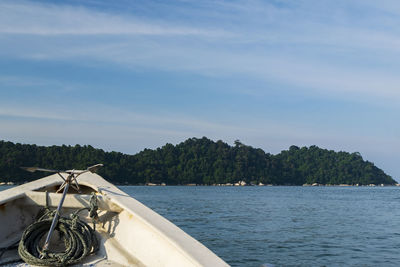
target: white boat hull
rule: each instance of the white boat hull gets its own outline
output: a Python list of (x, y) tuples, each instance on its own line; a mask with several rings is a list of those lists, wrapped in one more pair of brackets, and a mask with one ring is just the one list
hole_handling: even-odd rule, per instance
[[(175, 267), (184, 266), (208, 266), (213, 267), (228, 266), (225, 262), (203, 245), (166, 219), (122, 191), (96, 174), (86, 173), (79, 176), (79, 182), (82, 188), (83, 194), (70, 191), (67, 196), (64, 203), (62, 213), (68, 213), (79, 208), (88, 206), (90, 195), (94, 191), (98, 197), (99, 215), (99, 221), (96, 225), (96, 232), (100, 242), (100, 250), (94, 255), (90, 256), (84, 264), (100, 266), (104, 265), (111, 266), (171, 266)], [(61, 199), (61, 194), (55, 192), (63, 181), (55, 174), (29, 183), (0, 192), (0, 247), (5, 247), (18, 240), (26, 227), (34, 221), (39, 211), (45, 206), (56, 207)], [(0, 263), (8, 257), (15, 257), (15, 255), (5, 255), (0, 258)]]

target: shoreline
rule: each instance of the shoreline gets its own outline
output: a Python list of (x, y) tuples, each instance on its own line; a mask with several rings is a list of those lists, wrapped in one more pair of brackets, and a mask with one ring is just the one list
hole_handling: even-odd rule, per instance
[[(147, 186), (151, 187), (154, 186), (158, 187), (165, 186), (201, 186), (206, 187), (204, 186), (213, 187), (278, 187), (287, 186), (296, 187), (294, 186), (301, 187), (400, 187), (400, 184), (370, 184), (366, 185), (356, 184), (319, 184), (315, 183), (311, 184), (295, 185), (288, 184), (284, 185), (266, 184), (247, 184), (243, 181), (237, 183), (231, 184), (233, 183), (221, 184), (196, 184), (192, 183), (186, 184), (170, 184), (162, 183), (158, 184), (154, 183), (125, 184), (113, 183), (114, 185), (119, 186)], [(7, 182), (0, 182), (0, 186), (16, 186), (28, 183), (28, 182), (21, 183)]]
[(309, 184), (297, 185), (275, 185), (271, 184), (259, 185), (235, 185), (217, 184), (213, 184), (209, 185), (205, 184), (164, 184), (165, 185), (159, 184), (115, 184), (118, 186), (146, 186), (150, 187), (173, 186), (186, 186), (191, 187), (195, 186), (206, 187), (288, 187), (286, 186), (295, 187), (399, 187), (400, 185), (400, 184), (379, 184), (359, 185), (337, 184), (323, 184), (313, 185)]

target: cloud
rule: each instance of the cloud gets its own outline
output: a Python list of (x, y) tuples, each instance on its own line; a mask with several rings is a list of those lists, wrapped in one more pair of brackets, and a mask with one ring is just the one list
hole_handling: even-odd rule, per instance
[[(363, 111), (379, 103), (393, 114), (399, 111), (400, 92), (398, 70), (400, 66), (398, 26), (399, 4), (394, 1), (385, 1), (385, 5), (372, 1), (279, 1), (180, 1), (168, 3), (145, 1), (138, 3), (108, 1), (100, 2), (105, 7), (93, 6), (86, 2), (75, 5), (6, 0), (0, 2), (0, 59), (33, 61), (35, 66), (42, 64), (61, 66), (60, 62), (78, 69), (83, 66), (104, 71), (146, 72), (148, 76), (161, 70), (182, 77), (196, 77), (194, 81), (218, 79), (225, 81), (220, 89), (229, 99), (232, 88), (248, 95), (247, 84), (255, 85), (251, 96), (261, 98), (274, 89), (281, 98), (296, 95), (318, 96), (323, 105), (335, 98), (338, 103), (364, 101)], [(214, 118), (191, 115), (183, 108), (172, 113), (138, 111), (99, 106), (97, 102), (87, 106), (77, 102), (75, 111), (65, 112), (65, 106), (54, 106), (44, 103), (21, 105), (7, 105), (7, 96), (0, 108), (2, 124), (0, 135), (5, 136), (51, 143), (67, 142), (90, 143), (93, 139), (102, 148), (104, 143), (126, 152), (171, 142), (179, 142), (189, 137), (205, 135), (212, 138), (232, 141), (238, 138), (257, 147), (262, 144), (276, 152), (292, 144), (316, 144), (356, 150), (361, 147), (371, 155), (375, 152), (382, 156), (385, 150), (393, 156), (398, 140), (382, 130), (377, 136), (372, 128), (358, 128), (352, 132), (337, 124), (330, 129), (322, 129), (316, 124), (300, 121), (294, 125), (292, 120), (280, 121), (279, 116), (287, 106), (271, 109), (276, 118), (269, 120), (263, 117), (255, 122), (249, 122), (245, 114), (239, 118), (237, 124), (218, 121)], [(51, 90), (83, 89), (87, 94), (102, 86), (99, 82), (89, 81), (85, 84), (58, 81), (49, 73), (38, 73), (38, 78), (31, 74), (23, 76), (2, 74), (0, 78), (1, 89), (11, 90), (24, 87), (26, 92), (30, 89), (42, 94)], [(339, 105), (332, 109), (331, 114), (340, 113)], [(124, 146), (132, 139), (139, 145)], [(386, 127), (398, 132), (397, 128), (388, 123)], [(69, 132), (71, 128), (80, 130), (71, 136)], [(390, 121), (394, 115), (382, 112)], [(164, 90), (162, 85), (153, 92)], [(382, 138), (388, 140), (380, 147)], [(236, 86), (237, 80), (245, 81)], [(341, 119), (351, 121), (342, 115)], [(259, 112), (269, 112), (260, 108)]]
[[(138, 17), (137, 15), (121, 15), (75, 6), (4, 1), (0, 5), (0, 31), (3, 41), (0, 47), (9, 56), (39, 60), (60, 60), (73, 61), (104, 62), (109, 62), (132, 69), (146, 68), (179, 72), (190, 72), (208, 76), (232, 76), (239, 75), (264, 82), (276, 82), (287, 88), (302, 90), (306, 93), (349, 93), (354, 98), (369, 96), (400, 100), (399, 79), (396, 71), (398, 67), (398, 55), (400, 39), (393, 31), (385, 31), (370, 27), (365, 22), (352, 24), (348, 19), (351, 14), (330, 15), (327, 10), (318, 5), (312, 8), (308, 2), (300, 1), (297, 6), (281, 6), (255, 1), (251, 5), (240, 1), (235, 3), (223, 2), (204, 2), (197, 11), (193, 8), (182, 9), (179, 14), (185, 11), (197, 18), (196, 23), (189, 20), (170, 20)], [(321, 10), (328, 17), (324, 20), (310, 11)], [(210, 19), (205, 15), (211, 6), (215, 7)], [(231, 23), (240, 22), (237, 26)]]
[(120, 127), (132, 127), (148, 131), (152, 133), (158, 132), (161, 136), (167, 132), (172, 133), (189, 133), (196, 134), (203, 130), (208, 132), (233, 131), (237, 131), (242, 127), (218, 124), (192, 117), (188, 117), (177, 114), (170, 114), (166, 113), (162, 114), (157, 113), (153, 114), (136, 112), (130, 110), (117, 108), (109, 106), (85, 102), (77, 104), (75, 102), (73, 106), (61, 103), (58, 105), (48, 105), (37, 107), (27, 106), (23, 106), (15, 104), (9, 105), (3, 103), (0, 108), (0, 116), (5, 118), (12, 117), (29, 120), (34, 119), (38, 121), (52, 123), (70, 123), (107, 125), (111, 128), (115, 126)]
[[(3, 102), (0, 107), (0, 116), (4, 122), (11, 121), (22, 126), (26, 122), (32, 124), (47, 125), (47, 127), (33, 127), (39, 136), (45, 136), (48, 128), (55, 126), (65, 128), (73, 126), (75, 136), (78, 141), (80, 136), (87, 137), (85, 132), (93, 133), (97, 132), (96, 136), (111, 140), (118, 140), (119, 133), (123, 135), (128, 131), (156, 136), (179, 137), (206, 136), (219, 139), (223, 136), (229, 141), (233, 141), (238, 138), (244, 141), (259, 140), (261, 144), (268, 140), (274, 140), (274, 152), (280, 152), (276, 149), (282, 149), (287, 148), (281, 144), (289, 145), (296, 144), (304, 145), (336, 143), (335, 147), (339, 149), (344, 143), (349, 144), (349, 150), (353, 150), (359, 147), (367, 147), (366, 144), (381, 144), (385, 147), (400, 145), (399, 137), (387, 135), (385, 140), (381, 139), (380, 133), (366, 133), (359, 129), (349, 129), (345, 132), (340, 129), (322, 127), (317, 124), (307, 124), (300, 122), (279, 121), (278, 119), (262, 119), (252, 120), (244, 116), (239, 116), (233, 121), (222, 122), (215, 119), (197, 117), (192, 115), (183, 115), (179, 113), (164, 112), (142, 113), (138, 111), (85, 102), (75, 103), (71, 106), (64, 103), (44, 105), (36, 107), (12, 103), (8, 104)], [(15, 128), (2, 127), (3, 131), (15, 131)], [(21, 131), (28, 136), (32, 135), (31, 131)], [(107, 129), (107, 131), (96, 131), (97, 127)], [(62, 137), (68, 136), (67, 131)], [(114, 134), (108, 135), (113, 130)]]
[[(61, 103), (57, 105), (42, 105), (38, 107), (23, 105), (2, 103), (0, 107), (0, 115), (5, 121), (8, 118), (15, 118), (19, 121), (29, 121), (42, 124), (55, 125), (88, 125), (83, 128), (101, 125), (106, 125), (110, 129), (119, 129), (124, 128), (161, 136), (185, 136), (189, 137), (194, 136), (229, 136), (232, 140), (241, 136), (255, 136), (261, 133), (265, 133), (269, 132), (268, 136), (291, 136), (294, 131), (298, 138), (307, 138), (313, 131), (302, 130), (296, 126), (291, 126), (287, 123), (283, 123), (264, 120), (261, 127), (249, 122), (245, 122), (244, 118), (239, 118), (234, 122), (220, 122), (193, 116), (168, 112), (144, 113), (136, 112), (129, 109), (123, 109), (105, 105), (95, 104), (84, 102), (72, 106)], [(41, 127), (34, 127), (45, 134), (45, 130), (41, 130)], [(76, 135), (82, 133), (77, 130)], [(115, 134), (119, 133), (117, 130)]]
[(225, 34), (223, 31), (205, 29), (142, 21), (137, 18), (129, 16), (121, 16), (97, 11), (89, 10), (83, 7), (75, 7), (64, 5), (59, 5), (49, 4), (45, 5), (28, 2), (5, 2), (0, 3), (0, 33), (5, 34), (32, 35), (46, 36), (61, 35), (83, 35), (87, 36), (94, 35), (160, 35), (164, 36), (169, 35), (177, 36), (182, 35), (217, 36)]

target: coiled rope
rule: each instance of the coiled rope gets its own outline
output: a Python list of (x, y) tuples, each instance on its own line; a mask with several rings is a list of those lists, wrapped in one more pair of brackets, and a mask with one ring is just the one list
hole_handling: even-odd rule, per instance
[[(27, 263), (31, 265), (42, 266), (63, 266), (77, 264), (90, 254), (95, 253), (98, 249), (98, 241), (95, 235), (95, 221), (98, 219), (97, 210), (98, 209), (96, 196), (93, 192), (90, 202), (90, 208), (83, 208), (76, 211), (70, 215), (70, 218), (60, 217), (56, 226), (55, 230), (58, 231), (65, 245), (65, 252), (51, 252), (42, 250), (42, 240), (49, 230), (56, 211), (50, 211), (46, 206), (47, 212), (35, 222), (27, 227), (22, 236), (18, 248), (18, 252), (21, 258)], [(85, 222), (79, 219), (78, 213), (84, 210), (88, 210), (93, 223), (93, 229)]]

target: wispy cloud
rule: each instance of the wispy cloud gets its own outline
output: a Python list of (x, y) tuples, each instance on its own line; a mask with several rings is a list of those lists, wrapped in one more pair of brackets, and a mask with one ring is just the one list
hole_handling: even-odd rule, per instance
[[(110, 62), (132, 68), (146, 67), (156, 69), (199, 73), (203, 75), (242, 75), (262, 81), (276, 81), (288, 88), (305, 89), (317, 92), (352, 92), (355, 97), (368, 96), (400, 99), (400, 91), (398, 85), (400, 81), (396, 71), (400, 40), (396, 33), (369, 27), (363, 22), (352, 25), (352, 21), (348, 21), (351, 14), (329, 15), (326, 9), (322, 9), (327, 18), (322, 19), (307, 9), (311, 6), (302, 0), (295, 6), (277, 6), (255, 0), (252, 5), (239, 1), (235, 3), (223, 2), (212, 3), (208, 2), (200, 3), (200, 10), (189, 9), (198, 20), (197, 22), (167, 21), (139, 18), (134, 15), (120, 15), (91, 10), (83, 7), (49, 4), (36, 4), (29, 2), (4, 2), (0, 3), (0, 34), (5, 38), (0, 46), (9, 54), (13, 51), (17, 57), (45, 60), (76, 60), (80, 58)], [(214, 24), (202, 20), (211, 4), (216, 7), (211, 16)], [(101, 38), (108, 35), (116, 35), (112, 38)], [(240, 22), (237, 26), (229, 22)]]
[(83, 7), (76, 7), (51, 4), (45, 5), (28, 2), (0, 2), (0, 33), (7, 34), (14, 34), (37, 35), (47, 36), (58, 35), (159, 35), (166, 36), (170, 35), (177, 36), (182, 35), (197, 36), (216, 36), (226, 34), (221, 30), (217, 30), (188, 27), (178, 25), (147, 22), (134, 17), (115, 15), (97, 11), (89, 10)]
[[(79, 68), (85, 71), (91, 70), (93, 79), (72, 83), (79, 80), (78, 70), (69, 76), (51, 77), (55, 73), (26, 70), (20, 75), (7, 68), (0, 76), (1, 95), (7, 97), (0, 104), (1, 136), (24, 140), (31, 138), (50, 144), (67, 140), (78, 143), (109, 144), (111, 149), (134, 152), (138, 149), (160, 145), (166, 142), (176, 143), (193, 136), (203, 136), (230, 141), (238, 138), (252, 145), (276, 152), (292, 144), (316, 144), (327, 147), (364, 151), (370, 155), (387, 153), (393, 155), (398, 151), (398, 127), (394, 125), (400, 102), (400, 53), (399, 20), (400, 7), (397, 1), (378, 2), (371, 0), (341, 0), (257, 1), (155, 1), (117, 1), (65, 2), (4, 1), (0, 1), (0, 58), (8, 62), (28, 62), (35, 66), (47, 66), (47, 71), (54, 67)], [(143, 98), (150, 107), (159, 93), (179, 86), (188, 90), (204, 90), (201, 81), (224, 81), (210, 88), (224, 92), (209, 96), (210, 100), (222, 96), (226, 97), (213, 112), (215, 116), (199, 115), (187, 108), (193, 101), (183, 97), (179, 99), (186, 107), (169, 106), (148, 108), (120, 107), (102, 105), (98, 102), (86, 103), (91, 94), (100, 88), (104, 92), (111, 83), (105, 86), (96, 80), (97, 75), (108, 75), (108, 71), (120, 71), (132, 74), (145, 73), (142, 79), (153, 79), (152, 74), (160, 72), (193, 79), (183, 85), (154, 83)], [(309, 120), (315, 117), (307, 114), (296, 124), (296, 116), (308, 103), (296, 108), (287, 105), (283, 107), (266, 97), (273, 95), (282, 98), (304, 96), (311, 100), (316, 94), (321, 106), (336, 101), (328, 115), (316, 116), (327, 128)], [(62, 97), (58, 106), (44, 101), (37, 104), (21, 101), (16, 94), (7, 95), (4, 90), (20, 90), (27, 96), (34, 96), (37, 91), (44, 98), (48, 92), (67, 90), (80, 90), (89, 97), (74, 103), (75, 109), (66, 113)], [(120, 87), (133, 88), (131, 93), (128, 89), (112, 88), (119, 98), (143, 92), (135, 87), (143, 85), (131, 79)], [(245, 113), (232, 123), (233, 112), (225, 117), (217, 113), (224, 109), (224, 104), (239, 107)], [(246, 106), (231, 93), (241, 92), (240, 98), (246, 98), (252, 84), (251, 99), (260, 98), (266, 103), (258, 103), (262, 108), (254, 108), (248, 101)], [(343, 103), (360, 103), (367, 103), (357, 111), (348, 109), (350, 120), (341, 109)], [(347, 125), (359, 119), (367, 121), (352, 128), (328, 121), (332, 119), (347, 121)], [(370, 123), (366, 117), (376, 113), (370, 107), (387, 108), (385, 112), (377, 113)], [(131, 139), (141, 145), (131, 145), (130, 151), (125, 146)], [(72, 136), (68, 133), (70, 127), (81, 129)], [(364, 127), (364, 124), (378, 125), (387, 129), (376, 130), (374, 126)], [(190, 85), (198, 82), (200, 85), (192, 89)], [(255, 121), (249, 121), (255, 115), (259, 115)], [(17, 104), (10, 104), (11, 97)]]
[[(337, 142), (337, 149), (345, 143), (352, 144), (349, 148), (354, 149), (361, 143), (365, 144), (384, 143), (388, 146), (400, 145), (397, 135), (388, 135), (386, 140), (379, 140), (380, 133), (366, 133), (361, 129), (347, 129), (346, 133), (339, 129), (327, 128), (317, 124), (308, 124), (292, 121), (282, 121), (265, 118), (261, 120), (251, 120), (245, 117), (238, 117), (235, 121), (227, 122), (176, 113), (166, 112), (144, 113), (116, 107), (86, 102), (76, 103), (72, 106), (65, 103), (51, 104), (45, 106), (35, 107), (12, 103), (8, 104), (3, 102), (0, 107), (0, 117), (6, 122), (9, 118), (18, 118), (17, 122), (22, 125), (28, 121), (50, 126), (54, 124), (67, 126), (72, 125), (84, 125), (83, 129), (102, 127), (110, 129), (103, 133), (99, 132), (96, 136), (106, 137), (108, 132), (117, 129), (121, 129), (161, 136), (177, 136), (181, 137), (204, 136), (219, 138), (223, 136), (231, 142), (237, 138), (252, 142), (261, 138), (279, 141), (272, 145), (273, 151), (278, 152), (287, 147), (294, 143), (302, 145), (322, 144), (331, 142)], [(46, 128), (35, 127), (42, 135), (46, 135)], [(117, 130), (112, 136), (117, 138), (121, 132)], [(78, 129), (74, 135), (78, 136), (82, 133)], [(25, 135), (33, 135), (28, 130)], [(283, 141), (286, 146), (281, 146)], [(2, 131), (6, 131), (6, 126)]]

